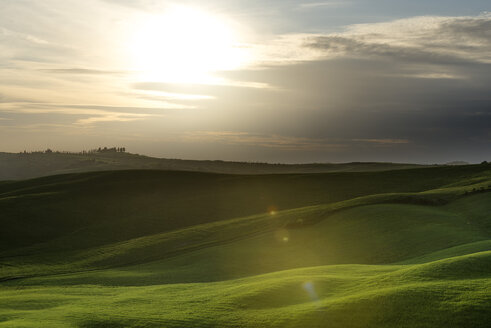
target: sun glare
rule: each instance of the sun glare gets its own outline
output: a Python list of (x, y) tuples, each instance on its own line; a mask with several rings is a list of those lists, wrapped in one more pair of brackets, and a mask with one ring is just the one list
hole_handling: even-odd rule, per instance
[(181, 7), (173, 9), (162, 15), (147, 16), (139, 25), (131, 43), (132, 60), (135, 68), (140, 74), (140, 79), (147, 81), (157, 81), (173, 83), (211, 83), (213, 79), (213, 72), (236, 69), (244, 65), (247, 59), (247, 54), (244, 48), (240, 46), (239, 33), (233, 28), (233, 24), (222, 18), (190, 7)]

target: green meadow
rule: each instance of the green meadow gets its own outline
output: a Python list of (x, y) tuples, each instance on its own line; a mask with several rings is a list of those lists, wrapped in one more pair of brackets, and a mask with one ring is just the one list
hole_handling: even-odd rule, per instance
[(382, 171), (249, 175), (153, 170), (122, 170), (64, 174), (26, 180), (0, 182), (0, 327), (384, 327), (489, 327), (491, 320), (491, 165), (478, 165), (425, 167)]

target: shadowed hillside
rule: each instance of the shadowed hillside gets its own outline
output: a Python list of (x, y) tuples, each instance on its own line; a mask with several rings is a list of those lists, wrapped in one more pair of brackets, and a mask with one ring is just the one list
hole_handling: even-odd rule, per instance
[(446, 167), (378, 172), (274, 175), (255, 176), (163, 171), (124, 171), (71, 174), (0, 184), (0, 211), (4, 214), (3, 225), (10, 228), (0, 230), (0, 244), (4, 249), (32, 244), (68, 234), (83, 231), (79, 242), (85, 245), (94, 245), (118, 241), (153, 233), (168, 231), (193, 225), (267, 212), (336, 202), (372, 194), (402, 192), (418, 192), (457, 182), (470, 175), (475, 175), (487, 170), (487, 166), (476, 165), (463, 167)]

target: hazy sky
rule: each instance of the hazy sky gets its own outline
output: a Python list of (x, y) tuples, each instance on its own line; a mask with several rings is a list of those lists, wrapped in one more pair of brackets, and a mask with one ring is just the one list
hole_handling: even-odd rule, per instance
[(490, 0), (404, 0), (303, 1), (285, 0), (216, 0), (202, 1), (116, 0), (0, 0), (0, 151), (38, 150), (47, 148), (76, 151), (104, 146), (125, 146), (129, 151), (158, 157), (283, 162), (391, 161), (432, 163), (459, 160), (478, 162), (491, 159), (491, 12)]

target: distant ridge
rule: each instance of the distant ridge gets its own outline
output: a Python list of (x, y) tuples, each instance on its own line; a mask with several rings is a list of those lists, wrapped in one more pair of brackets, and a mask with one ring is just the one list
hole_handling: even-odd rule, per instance
[(392, 163), (360, 162), (337, 164), (320, 163), (304, 164), (278, 164), (243, 162), (236, 162), (216, 160), (188, 160), (157, 158), (122, 152), (69, 153), (49, 151), (51, 152), (17, 153), (0, 153), (0, 180), (19, 180), (59, 174), (111, 170), (144, 169), (163, 170), (190, 171), (233, 174), (270, 174), (303, 173), (351, 172), (380, 171), (425, 167), (424, 165)]
[(453, 162), (449, 162), (444, 165), (469, 165), (470, 163), (463, 161), (451, 161)]

